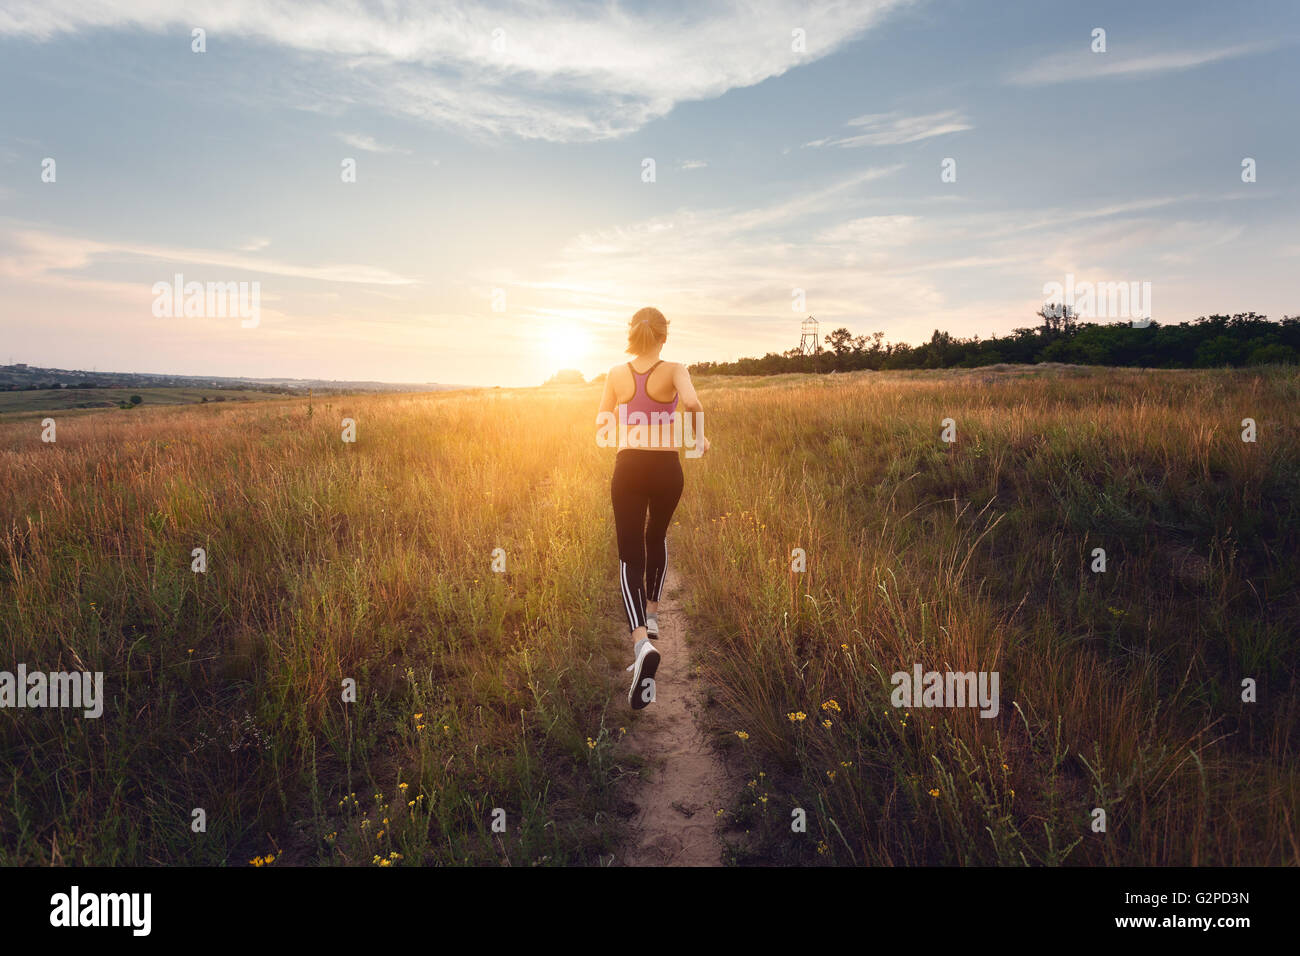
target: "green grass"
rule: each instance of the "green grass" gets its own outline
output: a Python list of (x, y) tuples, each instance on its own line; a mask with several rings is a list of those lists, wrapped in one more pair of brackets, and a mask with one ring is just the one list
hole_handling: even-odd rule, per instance
[(140, 395), (145, 406), (167, 406), (197, 404), (204, 402), (239, 402), (285, 400), (284, 394), (254, 390), (186, 387), (178, 388), (118, 387), (114, 388), (54, 389), (0, 391), (0, 422), (35, 417), (38, 413), (98, 411), (108, 409), (127, 411), (119, 408), (120, 403), (129, 401), (131, 396)]
[[(704, 720), (747, 771), (728, 815), (735, 863), (1093, 865), (1299, 863), (1296, 659), (1300, 569), (1300, 383), (1294, 370), (1175, 372), (1042, 368), (702, 380), (713, 452), (686, 464), (686, 491), (670, 536), (711, 701)], [(108, 701), (98, 721), (56, 709), (0, 713), (0, 864), (293, 864), (602, 865), (627, 837), (631, 771), (641, 759), (625, 741), (624, 645), (608, 489), (612, 455), (591, 440), (598, 386), (343, 398), (57, 413), (58, 443), (44, 444), (33, 421), (0, 423), (0, 636), (5, 661), (46, 670), (104, 670)], [(892, 708), (889, 675), (920, 662), (928, 670), (998, 670), (1001, 713)], [(1258, 443), (1240, 441), (1241, 418), (1259, 422)], [(340, 441), (342, 418), (357, 420), (358, 442)], [(940, 442), (941, 419), (957, 421), (957, 443)], [(1258, 702), (1241, 702), (1244, 677), (1258, 682)], [(1095, 547), (1107, 550), (1106, 573), (1089, 570)], [(192, 550), (206, 549), (207, 573), (191, 571)], [(791, 549), (805, 549), (807, 571), (791, 571)], [(808, 833), (790, 831), (794, 809), (806, 812)], [(1094, 808), (1107, 811), (1106, 833), (1090, 829)], [(194, 808), (206, 811), (206, 833), (190, 829)], [(494, 548), (506, 551), (506, 573), (491, 571)], [(344, 679), (356, 680), (356, 702), (342, 700)]]
[[(705, 397), (714, 453), (690, 470), (674, 557), (689, 579), (702, 661), (717, 693), (711, 720), (722, 746), (738, 749), (753, 784), (738, 795), (731, 826), (750, 831), (740, 861), (845, 864), (1274, 864), (1299, 861), (1296, 663), (1300, 568), (1300, 378), (1288, 368), (1237, 373), (1073, 369), (861, 374), (817, 380), (781, 376), (771, 388), (732, 388), (716, 377)], [(966, 710), (894, 709), (889, 675), (918, 663), (928, 670), (999, 671), (1003, 708), (993, 720)], [(808, 812), (808, 834), (791, 833), (790, 812), (797, 806)], [(1240, 421), (1258, 421), (1259, 442), (1242, 443)], [(1258, 703), (1242, 703), (1242, 679), (1257, 681)], [(793, 548), (806, 549), (807, 572), (791, 571)], [(957, 422), (957, 442), (939, 440), (945, 417)], [(1096, 547), (1106, 550), (1107, 572), (1090, 571)], [(1091, 830), (1094, 808), (1107, 811), (1106, 833)]]
[[(396, 851), (406, 863), (594, 863), (611, 852), (620, 833), (618, 769), (609, 762), (610, 689), (615, 641), (604, 457), (587, 435), (588, 394), (530, 406), (509, 396), (363, 397), (261, 405), (132, 410), (59, 420), (58, 443), (44, 446), (29, 425), (0, 426), (0, 451), (11, 479), (0, 492), (0, 618), (5, 659), (35, 668), (104, 670), (109, 704), (99, 721), (56, 710), (8, 712), (0, 723), (0, 864), (241, 864), (272, 853), (280, 863), (371, 863)], [(343, 416), (359, 424), (356, 444), (339, 440)], [(207, 549), (207, 573), (191, 571), (192, 548)], [(489, 829), (494, 807), (506, 811), (506, 833)], [(190, 831), (195, 807), (206, 811), (206, 833)], [(356, 680), (356, 703), (342, 702), (343, 679)], [(506, 551), (506, 573), (490, 570), (498, 546)]]

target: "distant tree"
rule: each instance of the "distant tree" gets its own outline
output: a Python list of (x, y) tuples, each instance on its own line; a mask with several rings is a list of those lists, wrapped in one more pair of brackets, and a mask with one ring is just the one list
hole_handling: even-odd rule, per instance
[(840, 327), (824, 337), (825, 342), (838, 357), (846, 355), (852, 350), (853, 340), (852, 333), (846, 328)]
[(696, 363), (691, 369), (717, 375), (766, 375), (786, 373), (828, 373), (832, 371), (972, 367), (1001, 363), (1024, 364), (1051, 362), (1105, 366), (1160, 368), (1215, 367), (1300, 362), (1300, 316), (1284, 315), (1279, 323), (1254, 312), (1206, 316), (1168, 326), (1154, 320), (1139, 328), (1125, 321), (1105, 324), (1079, 322), (1074, 309), (1049, 302), (1038, 312), (1043, 325), (1014, 329), (1009, 334), (982, 340), (977, 335), (965, 340), (936, 329), (929, 340), (918, 346), (884, 341), (884, 333), (873, 332), (869, 349), (862, 336), (855, 337), (846, 329), (838, 329), (825, 338), (830, 347), (814, 355), (804, 355), (797, 349), (727, 362)]
[(556, 385), (579, 385), (587, 383), (585, 378), (580, 371), (572, 369), (564, 369), (559, 371), (543, 384), (547, 386)]
[(1271, 343), (1259, 347), (1253, 350), (1246, 361), (1251, 365), (1274, 364), (1296, 364), (1298, 356), (1296, 350), (1289, 346), (1279, 343)]
[(1201, 367), (1218, 367), (1238, 364), (1242, 357), (1242, 347), (1231, 335), (1222, 334), (1202, 343), (1196, 351), (1196, 364)]
[(142, 396), (138, 395), (131, 395), (129, 400), (130, 400), (131, 405), (140, 405), (143, 401)]
[(1045, 334), (1072, 334), (1077, 324), (1078, 316), (1072, 306), (1055, 303), (1045, 304), (1036, 314), (1044, 321), (1041, 327)]

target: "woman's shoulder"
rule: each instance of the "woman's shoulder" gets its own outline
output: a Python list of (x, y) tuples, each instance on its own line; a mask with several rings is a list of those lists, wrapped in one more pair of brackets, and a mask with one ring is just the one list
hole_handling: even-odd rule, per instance
[[(679, 371), (686, 369), (686, 366), (678, 362), (667, 360), (661, 360), (656, 371), (661, 374), (665, 372), (675, 377)], [(610, 378), (617, 376), (631, 376), (631, 371), (627, 362), (620, 362), (610, 368), (607, 374)]]

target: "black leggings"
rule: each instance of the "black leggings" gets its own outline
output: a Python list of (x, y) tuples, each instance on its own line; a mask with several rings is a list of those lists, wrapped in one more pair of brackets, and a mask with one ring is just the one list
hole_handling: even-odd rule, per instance
[(611, 487), (620, 565), (619, 583), (631, 632), (646, 625), (645, 601), (659, 601), (662, 590), (667, 566), (666, 532), (683, 489), (683, 474), (677, 451), (637, 449), (625, 449), (618, 452)]

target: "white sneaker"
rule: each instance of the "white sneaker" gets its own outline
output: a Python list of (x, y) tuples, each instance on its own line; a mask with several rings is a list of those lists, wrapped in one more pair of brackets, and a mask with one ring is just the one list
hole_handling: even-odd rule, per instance
[(656, 638), (659, 634), (657, 615), (653, 615), (647, 614), (647, 634), (648, 638)]
[(635, 649), (636, 657), (633, 663), (626, 669), (634, 674), (627, 700), (632, 709), (642, 709), (657, 698), (654, 678), (660, 659), (660, 655), (647, 638), (638, 642)]

